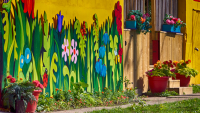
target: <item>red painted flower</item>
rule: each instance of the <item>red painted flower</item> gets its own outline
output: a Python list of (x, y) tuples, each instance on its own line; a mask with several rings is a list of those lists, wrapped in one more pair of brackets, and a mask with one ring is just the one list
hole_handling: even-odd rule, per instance
[(34, 8), (35, 0), (22, 0), (22, 1), (24, 4), (24, 13), (27, 13), (28, 12), (29, 16), (29, 18), (32, 12), (32, 17), (34, 20)]
[(5, 78), (10, 79), (13, 77), (10, 75)]
[(121, 35), (122, 33), (122, 27), (121, 29), (122, 25), (122, 20), (121, 22), (122, 18), (122, 8), (119, 1), (118, 1), (116, 6), (115, 13), (116, 21), (118, 34)]
[(44, 88), (46, 88), (48, 83), (48, 79), (47, 70), (45, 70), (45, 72), (43, 76), (43, 84)]
[(120, 64), (122, 61), (123, 49), (121, 48), (121, 44), (119, 44), (119, 49), (118, 53), (120, 57)]
[(15, 78), (11, 78), (11, 82), (10, 80), (11, 83), (15, 83), (16, 79)]

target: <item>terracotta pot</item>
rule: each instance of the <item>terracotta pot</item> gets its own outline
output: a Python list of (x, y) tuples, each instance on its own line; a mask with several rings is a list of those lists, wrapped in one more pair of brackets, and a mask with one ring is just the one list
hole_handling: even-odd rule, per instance
[[(185, 75), (180, 75), (179, 73), (175, 73), (176, 75), (176, 79), (180, 80), (180, 87), (188, 87), (190, 82), (190, 77), (189, 75), (186, 79)], [(171, 78), (174, 80), (175, 80), (175, 78)]]
[(166, 90), (169, 78), (170, 77), (164, 77), (154, 76), (150, 77), (152, 76), (148, 76), (149, 84), (150, 89), (152, 93), (160, 93), (165, 91)]
[[(34, 113), (37, 107), (37, 102), (35, 101), (31, 102), (28, 102), (26, 112), (33, 113)], [(35, 90), (34, 89), (33, 94), (35, 97), (38, 102), (38, 98), (40, 94), (42, 91), (43, 90)]]

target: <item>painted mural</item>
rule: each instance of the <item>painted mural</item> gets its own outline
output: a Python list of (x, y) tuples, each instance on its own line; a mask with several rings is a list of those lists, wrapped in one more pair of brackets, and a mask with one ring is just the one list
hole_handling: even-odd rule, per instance
[(11, 14), (11, 0), (5, 0), (2, 6), (5, 10), (0, 13), (0, 61), (0, 76), (1, 86), (3, 89), (6, 76), (11, 75), (16, 78), (30, 81), (37, 80), (41, 82), (45, 87), (42, 93), (49, 92), (51, 96), (55, 93), (56, 88), (64, 90), (68, 90), (73, 88), (72, 83), (83, 82), (87, 83), (89, 85), (85, 90), (89, 92), (96, 91), (103, 91), (104, 87), (108, 87), (114, 91), (122, 89), (123, 75), (123, 52), (122, 23), (122, 8), (119, 2), (117, 2), (114, 11), (114, 17), (109, 19), (109, 18), (103, 23), (98, 23), (98, 15), (94, 14), (92, 18), (94, 21), (93, 25), (88, 25), (87, 22), (79, 22), (79, 20), (75, 18), (72, 22), (64, 22), (63, 18), (68, 15), (62, 15), (62, 11), (58, 12), (54, 18), (54, 23), (48, 23), (46, 12), (40, 17), (34, 13), (34, 0), (29, 0), (32, 2), (27, 2), (27, 0), (19, 0), (19, 2), (15, 1), (17, 6), (13, 8), (13, 12)]

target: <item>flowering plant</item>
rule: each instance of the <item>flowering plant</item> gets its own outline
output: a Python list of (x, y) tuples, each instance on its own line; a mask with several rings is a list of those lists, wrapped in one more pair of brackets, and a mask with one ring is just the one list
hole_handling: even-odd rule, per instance
[(198, 71), (194, 69), (187, 66), (190, 62), (191, 64), (191, 60), (186, 60), (188, 61), (181, 60), (180, 62), (176, 61), (173, 62), (173, 64), (175, 67), (176, 68), (172, 70), (172, 72), (179, 73), (180, 75), (184, 75), (187, 79), (188, 76), (192, 77), (191, 76), (195, 77), (198, 73)]
[(137, 21), (137, 31), (136, 29), (137, 33), (140, 33), (141, 31), (145, 33), (145, 35), (148, 31), (149, 32), (151, 31), (149, 29), (153, 26), (150, 26), (151, 17), (150, 16), (148, 13), (141, 15), (143, 14), (139, 11), (141, 10), (130, 10), (130, 12), (128, 14), (128, 20), (133, 20)]
[(17, 80), (13, 77), (10, 75), (8, 76), (7, 76), (5, 80), (9, 83), (5, 83), (5, 87), (2, 92), (3, 94), (3, 99), (4, 105), (10, 106), (11, 109), (14, 110), (16, 109), (15, 106), (16, 101), (23, 101), (25, 108), (27, 107), (27, 103), (29, 102), (36, 101), (36, 100), (33, 94), (32, 93), (34, 90), (43, 89), (43, 85), (41, 84), (40, 83), (40, 82), (36, 80), (32, 82), (27, 81), (23, 81), (23, 79), (21, 78)]
[(175, 74), (169, 70), (171, 69), (169, 68), (173, 68), (173, 65), (171, 60), (169, 61), (165, 61), (162, 63), (159, 61), (158, 60), (156, 64), (154, 64), (154, 68), (153, 69), (146, 72), (147, 76), (161, 76), (159, 77), (167, 76), (171, 77), (171, 76), (175, 77)]
[(181, 27), (185, 27), (186, 25), (186, 23), (183, 23), (183, 20), (182, 22), (180, 18), (176, 18), (174, 17), (170, 14), (168, 14), (170, 15), (166, 14), (164, 20), (164, 24), (173, 25), (176, 27), (181, 26)]

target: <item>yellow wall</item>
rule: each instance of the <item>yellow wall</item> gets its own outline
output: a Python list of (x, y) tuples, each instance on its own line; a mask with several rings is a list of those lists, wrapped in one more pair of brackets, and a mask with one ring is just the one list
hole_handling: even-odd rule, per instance
[[(123, 0), (35, 0), (35, 14), (38, 9), (38, 14), (40, 15), (44, 13), (45, 10), (46, 12), (48, 17), (48, 21), (51, 23), (53, 22), (52, 18), (61, 11), (62, 15), (64, 15), (64, 21), (67, 23), (74, 20), (76, 16), (76, 18), (82, 23), (84, 21), (86, 21), (89, 26), (93, 23), (93, 15), (96, 13), (98, 17), (99, 23), (99, 25), (102, 25), (109, 16), (109, 19), (112, 19), (113, 16), (112, 15), (114, 8), (116, 2), (117, 4), (117, 1), (120, 1), (120, 4), (123, 8)], [(123, 18), (122, 19), (123, 21)], [(123, 26), (122, 27), (123, 29)]]
[[(185, 60), (190, 59), (192, 60), (192, 64), (191, 62), (190, 67), (194, 68), (198, 70), (200, 72), (199, 64), (196, 62), (194, 61), (199, 60), (200, 60), (200, 59), (196, 59), (197, 56), (195, 56), (194, 51), (195, 53), (194, 48), (194, 43), (192, 33), (193, 35), (192, 27), (193, 21), (192, 19), (193, 9), (200, 10), (200, 2), (196, 2), (192, 0), (178, 0), (178, 15), (185, 23), (184, 18), (186, 21), (186, 31), (184, 28), (182, 32), (186, 33), (185, 34), (185, 38), (186, 40), (184, 46), (185, 44), (185, 57), (184, 55)], [(193, 78), (192, 78), (190, 83), (193, 84), (200, 84), (200, 73), (197, 77)]]

